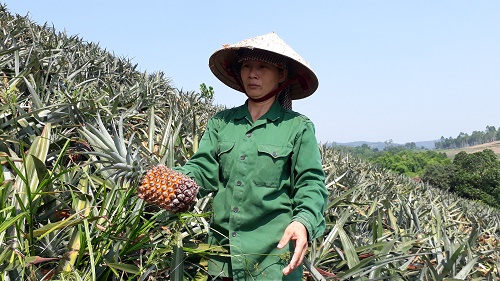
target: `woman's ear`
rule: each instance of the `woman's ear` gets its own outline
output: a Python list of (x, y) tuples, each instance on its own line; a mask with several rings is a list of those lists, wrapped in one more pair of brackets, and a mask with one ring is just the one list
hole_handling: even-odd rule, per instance
[(287, 69), (283, 69), (279, 71), (280, 79), (279, 78), (279, 83), (283, 83), (286, 79), (288, 75), (288, 71)]

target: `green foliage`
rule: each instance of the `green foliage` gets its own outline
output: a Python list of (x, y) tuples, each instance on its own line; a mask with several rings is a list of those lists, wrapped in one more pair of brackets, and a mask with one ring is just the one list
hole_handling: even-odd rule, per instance
[(457, 167), (457, 171), (454, 176), (454, 180), (452, 186), (452, 191), (456, 192), (463, 197), (484, 202), (489, 205), (500, 208), (500, 195), (498, 191), (500, 190), (500, 161), (496, 156), (492, 150), (487, 149), (480, 152), (469, 154), (462, 152), (455, 157), (453, 164)]
[(369, 159), (373, 157), (379, 152), (378, 149), (371, 149), (367, 144), (363, 144), (363, 145), (356, 147), (352, 149), (352, 153), (357, 156), (363, 159)]
[(209, 103), (211, 104), (213, 102), (214, 96), (215, 95), (214, 90), (212, 86), (208, 86), (208, 88), (205, 83), (201, 83), (203, 84), (200, 84), (200, 89), (201, 97), (207, 100), (205, 101)]
[(427, 166), (421, 179), (426, 182), (432, 186), (438, 188), (448, 191), (450, 191), (452, 185), (453, 179), (456, 169), (455, 165), (449, 164), (432, 164)]
[(422, 177), (427, 166), (439, 164), (440, 165), (445, 165), (451, 163), (446, 154), (428, 150), (420, 150), (416, 149), (415, 144), (410, 143), (404, 146), (389, 146), (381, 152), (375, 149), (371, 149), (368, 145), (364, 144), (361, 146), (353, 148), (341, 148), (349, 151), (358, 157), (365, 159), (381, 167), (382, 168), (391, 170), (398, 174), (405, 175), (409, 177)]
[(426, 171), (422, 179), (432, 185), (438, 187), (448, 190), (468, 199), (480, 201), (494, 207), (500, 208), (500, 161), (492, 150), (487, 149), (480, 152), (469, 154), (462, 152), (458, 153), (454, 159), (452, 165), (435, 165), (427, 167)]

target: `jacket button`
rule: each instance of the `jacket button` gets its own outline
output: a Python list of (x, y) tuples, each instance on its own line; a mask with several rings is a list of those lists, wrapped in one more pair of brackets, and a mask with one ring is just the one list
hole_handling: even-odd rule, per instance
[(278, 156), (277, 155), (277, 152), (273, 152), (272, 155), (274, 157)]
[(240, 157), (241, 160), (245, 160), (246, 157), (243, 155), (241, 156)]
[(236, 232), (232, 232), (231, 236), (232, 234), (232, 237), (236, 237)]
[(237, 186), (241, 186), (242, 182), (241, 181), (237, 181), (236, 184)]
[(238, 207), (234, 207), (233, 210), (236, 214), (238, 211)]
[(251, 133), (247, 133), (246, 135), (249, 139), (250, 138), (252, 134)]

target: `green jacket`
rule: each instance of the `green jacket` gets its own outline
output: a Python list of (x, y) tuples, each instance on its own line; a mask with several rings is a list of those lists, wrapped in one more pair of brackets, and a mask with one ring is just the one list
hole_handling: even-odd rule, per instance
[(293, 221), (301, 222), (306, 228), (310, 239), (314, 239), (323, 233), (325, 226), (323, 215), (328, 194), (324, 184), (324, 174), (313, 124), (306, 116), (284, 109), (276, 101), (267, 113), (254, 123), (246, 105), (222, 111), (209, 120), (206, 130), (200, 142), (199, 149), (187, 163), (179, 170), (194, 179), (201, 186), (201, 195), (211, 192), (215, 192), (209, 244), (223, 246), (230, 252), (230, 257), (224, 256), (213, 257), (209, 262), (210, 275), (232, 277), (236, 280), (301, 280), (302, 268), (297, 269), (290, 275), (284, 278), (281, 270), (288, 264), (294, 249), (292, 240), (284, 249), (278, 250), (277, 245), (289, 223)]

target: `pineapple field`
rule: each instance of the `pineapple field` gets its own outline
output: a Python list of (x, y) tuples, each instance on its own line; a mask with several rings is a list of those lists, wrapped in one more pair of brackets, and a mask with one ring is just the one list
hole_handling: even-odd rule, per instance
[[(172, 87), (170, 80), (164, 72), (142, 73), (128, 58), (121, 58), (94, 43), (57, 31), (52, 26), (35, 24), (28, 17), (10, 14), (5, 5), (0, 7), (0, 280), (207, 280), (206, 267), (211, 255), (229, 255), (222, 249), (204, 244), (211, 216), (211, 195), (193, 201), (198, 186), (168, 169), (185, 163), (196, 151), (208, 119), (224, 107), (213, 104), (213, 90), (202, 83), (198, 91), (183, 91)], [(376, 167), (347, 153), (319, 144), (330, 199), (325, 214), (327, 229), (323, 236), (311, 242), (305, 261), (304, 280), (500, 280), (500, 211), (477, 202), (465, 200), (444, 191)], [(163, 178), (175, 178), (175, 187), (159, 185), (160, 195), (138, 196), (138, 188), (148, 193)], [(165, 201), (163, 208), (154, 205)]]

